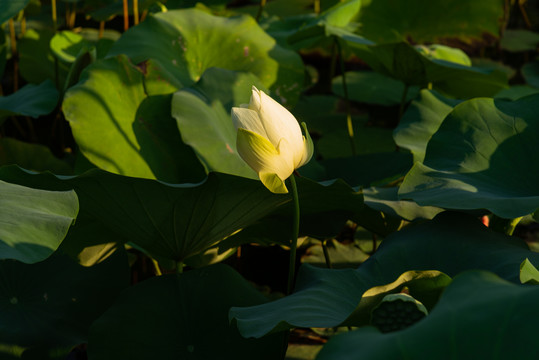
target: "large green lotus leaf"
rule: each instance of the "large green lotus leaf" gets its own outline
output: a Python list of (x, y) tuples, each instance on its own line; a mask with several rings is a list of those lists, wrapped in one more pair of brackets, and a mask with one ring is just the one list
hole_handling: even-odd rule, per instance
[(36, 189), (6, 182), (0, 180), (0, 197), (2, 204), (0, 208), (0, 259), (15, 259), (27, 263), (34, 263), (44, 260), (54, 252), (66, 235), (70, 227), (77, 216), (79, 205), (76, 193), (72, 191), (49, 191)]
[[(172, 185), (152, 180), (127, 177), (113, 174), (95, 169), (76, 177), (65, 177), (59, 178), (51, 174), (31, 174), (16, 167), (3, 167), (0, 172), (0, 179), (48, 189), (73, 189), (78, 193), (81, 209), (88, 222), (92, 220), (96, 223), (90, 227), (101, 226), (116, 234), (121, 241), (129, 241), (153, 255), (178, 262), (203, 251), (238, 230), (256, 221), (292, 199), (289, 195), (275, 195), (268, 191), (259, 181), (218, 173), (211, 173), (203, 183)], [(80, 226), (84, 229), (88, 224), (78, 222), (74, 227)]]
[(346, 360), (361, 359), (436, 359), (440, 358), (463, 359), (495, 358), (534, 359), (539, 355), (539, 351), (535, 345), (536, 324), (535, 320), (539, 315), (539, 310), (536, 305), (539, 300), (539, 286), (521, 286), (510, 283), (487, 271), (469, 271), (456, 277), (445, 290), (438, 304), (427, 317), (412, 326), (400, 331), (383, 334), (374, 328), (368, 327), (336, 336), (323, 348), (316, 359)]
[(86, 48), (90, 48), (90, 43), (86, 41), (84, 37), (77, 33), (68, 30), (64, 30), (55, 34), (52, 38), (50, 42), (50, 47), (52, 52), (60, 59), (68, 63), (73, 63), (77, 57), (80, 52)]
[(97, 61), (83, 71), (79, 84), (69, 89), (65, 96), (62, 107), (66, 118), (70, 123), (73, 134), (81, 151), (92, 163), (105, 170), (123, 175), (147, 178), (155, 178), (172, 183), (193, 182), (200, 181), (204, 176), (204, 171), (192, 150), (183, 143), (174, 121), (170, 115), (170, 103), (171, 95), (163, 95), (147, 96), (145, 92), (144, 74), (133, 66), (125, 56), (116, 57)]
[[(349, 95), (349, 99), (358, 102), (386, 106), (391, 106), (400, 104), (404, 95), (405, 85), (402, 81), (397, 80), (379, 73), (368, 71), (352, 71), (346, 73), (346, 81)], [(343, 79), (341, 75), (332, 80), (332, 91), (336, 94), (342, 97), (344, 96), (343, 83)], [(408, 102), (416, 97), (418, 93), (418, 87), (413, 87), (407, 90), (405, 101)]]
[(28, 83), (39, 84), (50, 78), (58, 89), (64, 84), (70, 67), (60, 60), (56, 61), (53, 54), (50, 49), (50, 42), (54, 35), (53, 31), (45, 28), (38, 31), (29, 28), (24, 35), (18, 41), (19, 62), (21, 75)]
[(421, 302), (429, 312), (434, 308), (444, 288), (451, 283), (452, 279), (445, 274), (434, 270), (418, 271), (412, 270), (406, 272), (401, 275), (393, 282), (385, 285), (373, 287), (363, 294), (360, 302), (354, 311), (344, 323), (362, 326), (370, 324), (372, 311), (380, 304), (385, 296), (391, 294), (400, 293), (405, 287), (410, 295)]
[(167, 72), (168, 71), (154, 59), (150, 59), (139, 64), (138, 67), (141, 68), (145, 76), (145, 91), (148, 96), (157, 95), (163, 95), (172, 94), (184, 86)]
[(520, 269), (520, 279), (521, 283), (526, 284), (531, 284), (538, 285), (539, 283), (539, 270), (527, 259), (525, 259), (522, 263)]
[(527, 83), (533, 87), (535, 88), (539, 88), (539, 61), (534, 61), (526, 64), (522, 67), (521, 71), (522, 75)]
[(359, 57), (367, 63), (375, 71), (402, 81), (406, 84), (426, 87), (431, 82), (434, 89), (451, 95), (458, 98), (466, 98), (482, 96), (492, 96), (507, 86), (507, 75), (499, 69), (487, 69), (459, 64), (437, 59), (430, 59), (422, 55), (413, 47), (405, 42), (371, 45), (360, 44), (345, 38), (347, 43)]
[[(491, 271), (512, 282), (519, 283), (520, 264), (527, 258), (534, 264), (539, 264), (539, 254), (530, 251), (524, 241), (492, 231), (475, 218), (461, 213), (444, 212), (438, 215), (431, 221), (399, 231), (384, 239), (376, 253), (357, 269), (322, 269), (304, 265), (300, 268), (294, 293), (282, 299), (258, 306), (241, 308), (237, 307), (231, 309), (230, 318), (236, 318), (241, 335), (258, 337), (273, 331), (278, 331), (293, 327), (333, 327), (341, 325), (354, 311), (362, 299), (362, 295), (371, 288), (392, 283), (408, 270), (437, 270), (453, 277), (463, 271), (471, 269), (482, 269)], [(355, 325), (351, 322), (346, 325)]]
[(432, 44), (428, 46), (422, 45), (416, 45), (415, 47), (421, 54), (425, 56), (429, 59), (442, 60), (450, 62), (467, 66), (472, 66), (472, 61), (465, 52), (458, 48), (455, 48), (444, 45), (438, 44)]
[(353, 19), (357, 14), (360, 8), (361, 0), (348, 0), (346, 1), (339, 2), (322, 12), (318, 17), (317, 22), (337, 27), (344, 27), (348, 25)]
[(3, 343), (22, 346), (43, 346), (66, 345), (74, 346), (86, 341), (89, 327), (113, 302), (116, 297), (129, 283), (129, 269), (125, 251), (118, 251), (103, 262), (91, 267), (84, 267), (65, 255), (57, 253), (42, 262), (29, 265), (13, 260), (0, 260), (0, 316), (4, 319), (0, 324), (0, 337)]
[[(339, 2), (324, 11), (316, 16), (307, 16), (297, 17), (297, 19), (301, 19), (304, 23), (297, 27), (295, 32), (288, 37), (288, 43), (299, 49), (311, 46), (332, 35), (340, 35), (339, 30), (349, 35), (359, 37), (348, 30), (350, 23), (357, 15), (360, 8), (361, 0), (349, 0), (347, 1)], [(372, 42), (365, 40), (365, 44), (371, 44)]]
[(531, 51), (535, 51), (539, 42), (539, 34), (528, 30), (520, 29), (507, 29), (503, 32), (503, 36), (500, 41), (500, 47), (506, 51), (515, 52)]
[(71, 65), (68, 73), (66, 79), (66, 81), (63, 85), (63, 90), (64, 94), (70, 88), (75, 85), (79, 82), (82, 71), (88, 66), (94, 62), (97, 58), (97, 51), (95, 47), (91, 47), (87, 48), (82, 48)]
[(443, 120), (453, 109), (453, 108), (462, 101), (447, 98), (434, 91), (423, 89), (415, 100), (411, 102), (400, 121), (398, 126), (394, 129), (393, 136), (396, 144), (400, 147), (411, 151), (415, 162), (422, 162), (424, 158), (427, 144), (431, 137), (438, 129)]
[(86, 41), (94, 45), (96, 50), (96, 57), (99, 59), (106, 57), (107, 53), (116, 41), (120, 38), (121, 34), (119, 31), (112, 29), (105, 29), (101, 34), (98, 29), (90, 28), (82, 28), (79, 33)]
[(324, 167), (325, 171), (324, 179), (331, 179), (338, 178), (342, 179), (353, 186), (361, 186), (366, 187), (393, 181), (405, 175), (413, 165), (412, 158), (410, 154), (402, 152), (388, 152), (384, 153), (379, 153), (359, 155), (353, 157), (330, 159), (320, 161), (320, 164)]
[(95, 322), (90, 331), (88, 350), (89, 359), (98, 359), (102, 360), (123, 358), (136, 359), (147, 359), (151, 358), (168, 359), (278, 359), (282, 353), (283, 336), (279, 334), (260, 339), (244, 339), (238, 332), (236, 327), (228, 321), (227, 314), (230, 306), (248, 306), (266, 302), (266, 298), (230, 267), (220, 264), (194, 270), (181, 274), (166, 275), (150, 279), (136, 285), (123, 293), (112, 307)]
[(238, 154), (236, 147), (237, 130), (234, 126), (230, 116), (231, 107), (249, 103), (253, 85), (261, 86), (260, 80), (251, 74), (215, 68), (211, 68), (206, 71), (195, 85), (182, 89), (174, 94), (172, 100), (172, 115), (176, 120), (184, 143), (192, 147), (208, 171), (222, 172), (250, 178), (257, 179), (257, 175)]
[[(361, 193), (341, 180), (334, 180), (319, 183), (303, 177), (297, 177), (297, 183), (300, 208), (300, 235), (310, 236), (322, 239), (334, 237), (342, 231), (347, 220), (357, 217), (363, 211), (363, 197)], [(268, 216), (247, 227), (240, 232), (229, 237), (218, 245), (220, 252), (245, 243), (258, 243), (266, 245), (276, 244), (289, 245), (293, 226), (293, 214), (294, 210), (292, 202), (277, 209)]]
[(185, 86), (191, 85), (200, 79), (206, 69), (216, 67), (232, 70), (250, 72), (257, 76), (265, 86), (281, 98), (283, 105), (293, 105), (297, 100), (303, 83), (304, 69), (299, 55), (276, 44), (275, 40), (263, 31), (252, 17), (240, 16), (228, 18), (214, 16), (196, 9), (174, 10), (150, 16), (138, 26), (132, 28), (120, 38), (109, 52), (109, 56), (125, 54), (136, 64), (152, 58), (162, 66), (165, 71), (177, 81)]
[[(351, 187), (342, 180), (333, 180), (319, 183), (305, 178), (298, 177), (297, 182), (300, 207), (300, 234), (311, 236), (318, 238), (327, 238), (335, 236), (342, 230), (347, 220), (352, 218), (362, 210), (363, 206), (363, 197), (360, 191)], [(273, 215), (280, 216), (283, 226), (292, 230), (293, 208), (293, 204), (289, 203), (279, 214), (274, 213)]]
[(411, 38), (415, 43), (429, 42), (433, 43), (445, 38), (457, 39), (467, 43), (475, 41), (481, 41), (485, 38), (499, 36), (500, 19), (504, 16), (503, 1), (481, 0), (414, 0), (403, 2), (388, 0), (363, 0), (358, 21), (362, 24), (361, 34), (379, 43)]
[(523, 97), (539, 93), (539, 89), (526, 85), (515, 85), (505, 89), (504, 89), (497, 93), (494, 97), (500, 99), (513, 100), (517, 100)]
[(14, 16), (26, 7), (30, 0), (4, 0), (0, 2), (0, 25), (1, 25)]
[(51, 80), (47, 79), (42, 83), (38, 85), (28, 84), (23, 87), (13, 94), (6, 96), (0, 96), (0, 123), (5, 119), (3, 118), (13, 115), (22, 115), (36, 118), (43, 115), (47, 115), (54, 110), (58, 102), (59, 94)]
[(382, 212), (388, 215), (401, 218), (408, 221), (412, 221), (418, 219), (432, 219), (439, 213), (443, 211), (443, 209), (429, 206), (418, 206), (415, 202), (411, 201), (400, 200), (398, 197), (398, 187), (371, 187), (363, 189), (363, 192), (365, 205), (371, 208)]
[(427, 146), (426, 155), (423, 163), (416, 163), (404, 180), (398, 193), (401, 198), (412, 199), (419, 204), (452, 209), (486, 209), (503, 218), (514, 218), (530, 214), (539, 209), (539, 172), (529, 170), (539, 168), (539, 160), (535, 155), (535, 148), (539, 141), (539, 122), (535, 120), (539, 109), (539, 95), (532, 95), (513, 102), (493, 99), (473, 99), (459, 105), (447, 116), (438, 130), (432, 137)]

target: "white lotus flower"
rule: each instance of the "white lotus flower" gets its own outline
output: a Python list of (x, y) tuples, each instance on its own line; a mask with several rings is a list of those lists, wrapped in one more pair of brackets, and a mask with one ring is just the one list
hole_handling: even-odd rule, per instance
[(238, 131), (236, 144), (238, 152), (243, 159), (258, 175), (263, 184), (271, 191), (275, 193), (288, 193), (284, 181), (292, 175), (293, 171), (307, 163), (313, 155), (313, 144), (306, 127), (305, 123), (302, 123), (305, 133), (304, 137), (296, 119), (289, 111), (262, 91), (253, 86), (249, 105), (244, 104), (239, 107), (233, 107), (231, 113), (234, 124)]

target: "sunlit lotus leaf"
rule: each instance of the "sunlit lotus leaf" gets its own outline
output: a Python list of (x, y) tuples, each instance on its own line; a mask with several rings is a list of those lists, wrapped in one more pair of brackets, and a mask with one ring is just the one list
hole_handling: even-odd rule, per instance
[(539, 141), (539, 123), (536, 119), (539, 108), (539, 95), (532, 95), (515, 101), (511, 101), (483, 98), (470, 100), (455, 107), (442, 123), (427, 145), (426, 154), (423, 163), (416, 163), (404, 180), (399, 191), (399, 196), (404, 199), (411, 199), (422, 205), (434, 206), (451, 209), (486, 209), (503, 218), (514, 218), (534, 213), (539, 207), (539, 172), (531, 170), (539, 167), (539, 159), (535, 154), (535, 148)]
[[(124, 56), (119, 57), (96, 61), (82, 72), (80, 82), (66, 93), (62, 107), (66, 118), (69, 122), (78, 146), (87, 159), (100, 168), (114, 173), (145, 178), (155, 178), (172, 183), (193, 182), (203, 180), (204, 170), (192, 150), (183, 143), (175, 122), (170, 113), (171, 94), (147, 96), (145, 89), (145, 78), (143, 73)], [(164, 81), (162, 86), (168, 89), (170, 85)], [(158, 94), (155, 84), (152, 88)]]
[(184, 86), (189, 86), (198, 81), (204, 72), (211, 67), (250, 72), (257, 76), (265, 86), (271, 90), (285, 106), (293, 105), (297, 100), (302, 86), (304, 75), (303, 65), (299, 55), (276, 44), (275, 40), (263, 31), (252, 17), (247, 16), (225, 17), (214, 16), (196, 9), (182, 9), (148, 16), (144, 22), (126, 32), (116, 43), (110, 51), (109, 56), (125, 54), (136, 64), (152, 58), (163, 68), (165, 73)]
[(0, 200), (2, 204), (0, 208), (0, 259), (15, 259), (25, 263), (34, 263), (44, 260), (56, 250), (65, 236), (77, 216), (79, 208), (78, 198), (74, 191), (46, 191), (18, 185), (0, 180)]

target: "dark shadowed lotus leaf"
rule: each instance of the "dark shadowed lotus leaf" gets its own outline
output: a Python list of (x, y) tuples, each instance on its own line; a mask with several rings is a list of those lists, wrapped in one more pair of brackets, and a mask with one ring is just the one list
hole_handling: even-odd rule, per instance
[(533, 61), (524, 65), (521, 70), (522, 75), (527, 83), (533, 87), (535, 88), (539, 88), (539, 61)]
[(4, 118), (11, 115), (20, 115), (29, 116), (34, 118), (51, 113), (57, 105), (59, 97), (59, 94), (54, 85), (48, 78), (42, 83), (38, 85), (28, 84), (23, 87), (16, 92), (10, 95), (0, 97), (0, 123), (3, 122)]
[(22, 10), (26, 7), (30, 0), (12, 0), (8, 1), (2, 1), (0, 4), (0, 25), (3, 24)]
[(121, 358), (138, 359), (195, 359), (199, 360), (216, 359), (244, 360), (258, 359), (277, 360), (282, 350), (283, 340), (282, 334), (271, 335), (261, 339), (246, 339), (241, 336), (234, 325), (229, 323), (227, 316), (228, 310), (231, 306), (246, 306), (264, 303), (266, 298), (230, 267), (219, 264), (178, 274), (160, 276), (142, 282), (127, 290), (107, 312), (95, 322), (90, 331), (88, 350), (89, 359), (110, 360)]
[(19, 55), (20, 75), (29, 83), (38, 84), (50, 79), (55, 85), (59, 89), (64, 85), (69, 69), (69, 65), (61, 61), (55, 62), (55, 58), (50, 48), (50, 41), (54, 35), (54, 31), (49, 28), (43, 28), (38, 31), (34, 29), (28, 29), (17, 43)]
[(0, 337), (2, 343), (24, 346), (54, 346), (63, 345), (74, 346), (86, 341), (90, 324), (110, 306), (116, 297), (129, 283), (129, 270), (126, 254), (124, 250), (116, 252), (104, 261), (92, 267), (84, 267), (65, 255), (56, 253), (44, 261), (34, 264), (24, 264), (14, 260), (0, 260), (0, 316), (4, 319), (0, 324)]
[[(346, 73), (346, 82), (348, 87), (349, 99), (355, 101), (363, 103), (380, 105), (385, 106), (391, 106), (400, 104), (405, 90), (405, 85), (403, 82), (379, 73), (370, 71), (352, 71)], [(344, 96), (343, 83), (342, 76), (338, 76), (332, 80), (332, 91), (342, 97)], [(413, 87), (407, 90), (407, 95), (404, 101), (408, 102), (416, 97), (418, 93), (418, 87)]]
[(539, 35), (538, 33), (523, 29), (507, 29), (503, 32), (503, 36), (500, 41), (500, 47), (505, 50), (512, 52), (534, 51), (539, 43)]
[(66, 161), (56, 158), (49, 148), (43, 145), (24, 142), (13, 138), (4, 137), (0, 139), (0, 166), (9, 165), (18, 165), (23, 168), (34, 171), (50, 171), (59, 175), (69, 175), (73, 174), (73, 169)]
[(423, 89), (419, 94), (418, 98), (413, 100), (400, 120), (398, 126), (394, 129), (393, 136), (396, 144), (400, 147), (410, 150), (414, 157), (414, 161), (422, 162), (424, 158), (427, 144), (431, 137), (438, 129), (443, 120), (453, 109), (453, 108), (462, 101), (446, 98), (434, 91)]
[(504, 89), (497, 93), (494, 97), (496, 98), (510, 100), (517, 100), (520, 98), (531, 95), (539, 93), (539, 89), (526, 85), (515, 85), (505, 89)]
[[(270, 303), (252, 307), (232, 308), (229, 316), (237, 320), (239, 331), (245, 336), (259, 337), (272, 331), (280, 331), (293, 327), (334, 327), (345, 323), (354, 326), (353, 322), (345, 322), (359, 305), (365, 292), (374, 287), (392, 283), (404, 273), (411, 270), (437, 270), (451, 277), (469, 269), (481, 269), (492, 271), (503, 278), (519, 284), (520, 265), (527, 257), (533, 264), (539, 264), (539, 254), (529, 250), (524, 241), (492, 231), (471, 216), (459, 213), (444, 212), (438, 215), (431, 221), (396, 232), (385, 239), (376, 253), (357, 269), (323, 269), (305, 265), (300, 268), (294, 294)], [(365, 318), (366, 314), (357, 311), (353, 317), (357, 319)], [(423, 294), (419, 293), (413, 297), (419, 297)]]
[(415, 85), (425, 89), (431, 82), (433, 89), (459, 98), (468, 98), (482, 96), (492, 96), (507, 86), (507, 75), (499, 69), (485, 69), (477, 67), (464, 65), (443, 60), (430, 59), (420, 54), (418, 50), (405, 42), (400, 42), (372, 45), (358, 44), (352, 41), (346, 41), (352, 50), (375, 71), (402, 81), (409, 86)]
[(418, 43), (426, 42), (432, 43), (445, 38), (458, 39), (466, 43), (483, 40), (485, 36), (498, 37), (499, 33), (499, 22), (504, 13), (503, 2), (487, 0), (446, 0), (442, 1), (420, 0), (411, 0), (404, 2), (395, 2), (391, 0), (362, 0), (362, 7), (360, 11), (358, 21), (362, 23), (361, 34), (378, 42), (386, 42), (409, 38)]
[(393, 181), (405, 175), (413, 165), (411, 154), (402, 152), (384, 152), (380, 153), (364, 154), (351, 157), (330, 159), (319, 161), (325, 170), (324, 179), (338, 178), (342, 179), (353, 186), (361, 186), (368, 187)]
[[(211, 173), (204, 182), (197, 184), (186, 184), (172, 185), (153, 180), (127, 177), (113, 174), (95, 169), (75, 177), (57, 177), (51, 174), (32, 174), (11, 165), (0, 169), (0, 179), (47, 189), (75, 189), (78, 195), (85, 222), (75, 224), (88, 231), (103, 228), (117, 235), (119, 241), (129, 241), (148, 252), (153, 256), (178, 262), (203, 251), (238, 230), (256, 221), (292, 199), (290, 194), (276, 195), (267, 190), (259, 181), (218, 173)], [(110, 242), (109, 236), (105, 242)]]
[(451, 358), (460, 359), (501, 358), (536, 359), (539, 354), (539, 350), (535, 344), (536, 324), (535, 319), (539, 318), (539, 310), (536, 305), (539, 300), (539, 286), (520, 286), (506, 281), (489, 272), (483, 271), (469, 271), (456, 277), (443, 293), (438, 304), (423, 320), (403, 330), (384, 334), (372, 327), (365, 327), (358, 330), (335, 336), (319, 353), (316, 360), (395, 359), (403, 358), (420, 359), (430, 359)]
[(382, 212), (388, 215), (401, 218), (410, 221), (418, 219), (431, 219), (444, 209), (428, 206), (421, 207), (412, 201), (399, 200), (398, 195), (398, 187), (372, 187), (363, 189), (365, 205), (371, 208)]

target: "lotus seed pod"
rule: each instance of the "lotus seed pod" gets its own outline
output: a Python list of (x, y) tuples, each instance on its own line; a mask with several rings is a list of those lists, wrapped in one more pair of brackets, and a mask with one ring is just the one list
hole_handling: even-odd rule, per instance
[(405, 328), (415, 323), (428, 314), (427, 310), (423, 304), (408, 294), (402, 293), (386, 295), (378, 306), (374, 308), (371, 314), (371, 324), (379, 329), (383, 333), (400, 330)]

